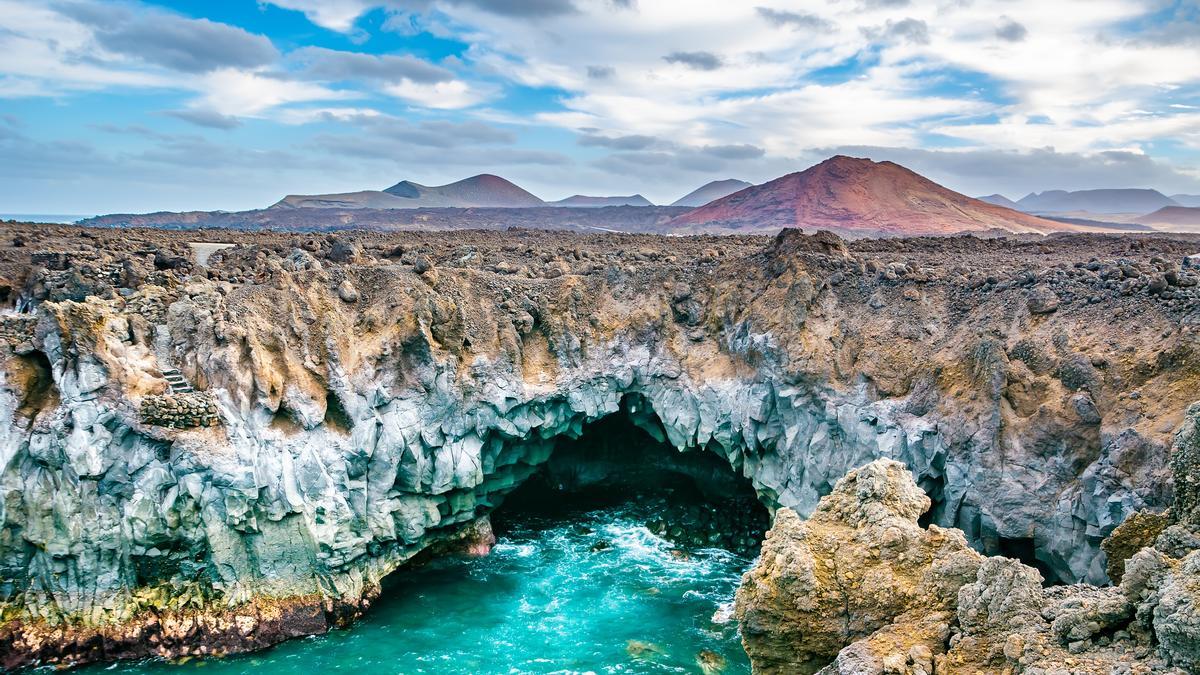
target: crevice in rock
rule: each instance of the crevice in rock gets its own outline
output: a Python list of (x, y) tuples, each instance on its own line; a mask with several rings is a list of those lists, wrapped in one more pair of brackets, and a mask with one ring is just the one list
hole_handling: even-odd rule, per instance
[(946, 482), (944, 472), (934, 476), (924, 476), (918, 482), (919, 486), (931, 500), (931, 507), (919, 517), (918, 522), (922, 529), (927, 529), (931, 523), (944, 522), (946, 506), (944, 494)]
[(1038, 558), (1035, 541), (1032, 537), (1017, 538), (997, 537), (997, 550), (993, 553), (1009, 558), (1015, 559), (1028, 566), (1033, 567), (1041, 573), (1044, 586), (1050, 586), (1061, 585), (1065, 583), (1053, 570), (1050, 566)]
[(270, 427), (287, 435), (294, 435), (302, 433), (304, 430), (301, 424), (296, 420), (294, 415), (284, 406), (280, 405), (278, 409), (273, 413), (270, 423)]
[(21, 415), (32, 420), (43, 410), (57, 404), (59, 395), (53, 379), (51, 364), (46, 354), (38, 349), (28, 353), (15, 356), (13, 362), (15, 366), (13, 375), (21, 395), (17, 411)]
[(353, 426), (353, 422), (350, 416), (345, 409), (339, 398), (334, 392), (331, 391), (326, 394), (326, 406), (324, 420), (324, 424), (328, 427), (340, 433), (348, 434)]

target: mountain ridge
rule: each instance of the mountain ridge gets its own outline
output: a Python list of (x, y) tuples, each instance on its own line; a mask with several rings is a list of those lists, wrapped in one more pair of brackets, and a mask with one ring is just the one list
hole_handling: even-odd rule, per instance
[(1136, 218), (1134, 222), (1149, 225), (1167, 225), (1179, 227), (1189, 227), (1200, 226), (1200, 207), (1172, 206), (1167, 206), (1156, 211)]
[(1084, 212), (1102, 214), (1132, 213), (1145, 214), (1167, 206), (1181, 205), (1157, 190), (1144, 188), (1108, 188), (1071, 191), (1061, 190), (1049, 190), (1038, 193), (1032, 192), (1016, 202), (1022, 210), (1033, 213), (1053, 213)]
[(505, 207), (509, 208), (539, 206), (546, 202), (508, 180), (493, 174), (480, 174), (440, 186), (428, 186), (407, 180), (403, 180), (381, 191), (369, 190), (345, 193), (286, 196), (269, 208), (370, 208), (391, 209), (457, 207)]
[(640, 194), (625, 196), (592, 196), (577, 194), (560, 200), (545, 202), (544, 206), (555, 207), (570, 207), (597, 208), (611, 206), (632, 206), (637, 207), (654, 206), (654, 204)]

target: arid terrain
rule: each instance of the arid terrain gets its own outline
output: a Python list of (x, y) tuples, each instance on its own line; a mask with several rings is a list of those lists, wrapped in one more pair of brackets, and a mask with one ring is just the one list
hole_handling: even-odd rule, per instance
[[(678, 449), (713, 453), (750, 482), (764, 507), (809, 515), (846, 472), (881, 457), (904, 462), (928, 510), (900, 529), (953, 528), (974, 553), (1016, 560), (1024, 595), (1040, 594), (1039, 584), (1110, 583), (1116, 551), (1137, 552), (1146, 537), (1102, 550), (1102, 542), (1134, 513), (1157, 518), (1173, 502), (1172, 443), (1200, 389), (1200, 237), (1082, 234), (843, 240), (829, 233), (684, 237), (529, 230), (433, 232), (238, 232), (5, 225), (0, 241), (5, 341), (3, 484), (7, 497), (0, 548), (5, 609), (0, 648), (5, 666), (243, 651), (348, 624), (380, 593), (380, 581), (425, 550), (486, 549), (489, 511), (548, 460), (555, 440), (607, 415), (624, 415)], [(1188, 670), (1188, 594), (1162, 587), (1151, 596), (1176, 605), (1163, 619), (1106, 617), (1096, 631), (1053, 632), (1032, 622), (1021, 639), (1049, 650), (1032, 655), (1005, 648), (1006, 634), (958, 615), (948, 596), (938, 601), (943, 616), (914, 664), (950, 659), (992, 672), (1086, 655), (1097, 666)], [(809, 668), (897, 619), (894, 612), (838, 630), (801, 658), (779, 643), (770, 603), (741, 610), (748, 652), (762, 670), (796, 657)], [(1186, 543), (1168, 549), (1159, 579), (1190, 583)], [(787, 584), (797, 570), (785, 565), (755, 571), (756, 585)], [(979, 568), (974, 593), (1003, 592), (988, 563)], [(79, 515), (136, 527), (77, 528)], [(969, 650), (953, 649), (959, 634), (973, 639)]]

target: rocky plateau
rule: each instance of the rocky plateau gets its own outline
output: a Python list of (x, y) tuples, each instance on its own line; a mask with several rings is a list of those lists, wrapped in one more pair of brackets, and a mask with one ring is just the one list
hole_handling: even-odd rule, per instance
[(488, 550), (490, 513), (585, 425), (615, 414), (680, 451), (715, 456), (748, 481), (775, 520), (757, 564), (743, 582), (737, 608), (748, 653), (760, 673), (1197, 672), (1200, 640), (1196, 433), (1200, 384), (1200, 237), (1084, 234), (844, 240), (830, 233), (684, 237), (529, 230), (434, 232), (191, 232), (4, 224), (0, 230), (0, 361), (0, 664), (3, 668), (245, 651), (346, 625), (368, 609), (386, 577), (423, 555)]

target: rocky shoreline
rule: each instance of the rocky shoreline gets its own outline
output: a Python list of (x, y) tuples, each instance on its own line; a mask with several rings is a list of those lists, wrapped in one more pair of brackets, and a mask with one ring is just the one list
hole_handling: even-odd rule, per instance
[(736, 610), (745, 645), (757, 673), (820, 673), (824, 675), (891, 673), (910, 675), (969, 672), (1048, 674), (1193, 673), (1200, 671), (1200, 513), (1192, 496), (1200, 474), (1200, 404), (1196, 404), (1178, 435), (1173, 453), (1174, 483), (1182, 489), (1175, 507), (1147, 537), (1144, 520), (1161, 517), (1152, 513), (1125, 521), (1107, 541), (1141, 539), (1145, 545), (1104, 548), (1125, 551), (1125, 557), (1109, 559), (1123, 569), (1118, 585), (1101, 587), (1084, 584), (1046, 587), (1039, 571), (1010, 558), (982, 556), (968, 545), (961, 532), (917, 524), (931, 503), (902, 464), (883, 458), (848, 473), (806, 522), (789, 509), (779, 510), (756, 567), (746, 574), (738, 593)]
[[(749, 482), (763, 505), (778, 514), (811, 515), (847, 471), (882, 457), (905, 463), (931, 507), (920, 519), (961, 544), (962, 556), (1007, 555), (1034, 566), (1051, 582), (1105, 584), (1110, 569), (1101, 545), (1132, 513), (1180, 509), (1179, 483), (1171, 481), (1170, 445), (1200, 387), (1198, 272), (1182, 263), (1200, 247), (1194, 237), (1088, 235), (987, 240), (972, 237), (854, 242), (788, 230), (778, 237), (663, 237), (542, 232), (374, 233), (339, 234), (123, 231), (5, 225), (0, 237), (0, 291), (21, 327), (4, 333), (0, 445), (0, 653), (5, 664), (76, 663), (134, 655), (121, 636), (140, 636), (184, 612), (206, 627), (161, 633), (155, 655), (250, 649), (338, 624), (369, 602), (383, 577), (484, 517), (551, 458), (556, 439), (577, 437), (588, 423), (618, 414), (675, 449), (711, 454)], [(160, 424), (142, 415), (144, 403), (174, 392), (173, 371), (216, 407), (216, 425)], [(296, 621), (258, 620), (235, 640), (236, 616), (268, 616), (279, 602)], [(189, 242), (234, 243), (199, 265)]]

